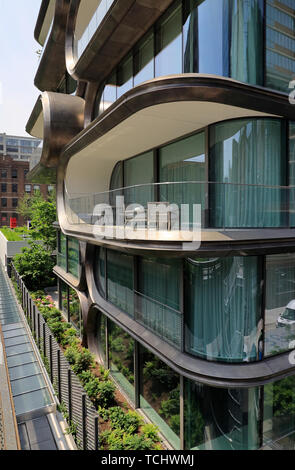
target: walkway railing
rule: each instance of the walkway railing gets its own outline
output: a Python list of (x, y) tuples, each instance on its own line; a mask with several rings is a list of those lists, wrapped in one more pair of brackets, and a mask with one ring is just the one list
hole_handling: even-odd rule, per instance
[(50, 379), (57, 391), (59, 402), (64, 404), (67, 410), (69, 423), (73, 423), (77, 426), (76, 440), (78, 447), (84, 450), (99, 450), (99, 417), (97, 412), (90, 399), (86, 394), (77, 377), (73, 372), (62, 351), (55, 339), (45, 320), (32, 299), (28, 290), (12, 263), (11, 268), (11, 273), (17, 284), (19, 292), (21, 293), (21, 303), (29, 324), (39, 348), (48, 361)]

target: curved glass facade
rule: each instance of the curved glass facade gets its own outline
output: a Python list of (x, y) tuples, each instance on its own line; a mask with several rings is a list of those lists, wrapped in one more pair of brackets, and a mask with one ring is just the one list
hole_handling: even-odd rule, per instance
[(209, 178), (211, 182), (228, 183), (224, 185), (211, 185), (210, 190), (210, 210), (211, 226), (216, 227), (282, 227), (287, 226), (286, 197), (286, 191), (278, 186), (287, 186), (286, 130), (284, 121), (277, 119), (246, 119), (223, 122), (210, 127), (210, 146), (209, 163), (210, 167)]
[[(294, 4), (293, 13), (288, 0), (281, 0), (279, 7), (274, 0), (268, 0), (264, 7), (264, 0), (182, 0), (178, 0), (172, 6), (155, 24), (142, 40), (138, 42), (107, 79), (104, 86), (98, 93), (94, 110), (94, 117), (99, 115), (128, 90), (139, 84), (157, 77), (185, 73), (203, 73), (229, 77), (249, 84), (265, 86), (289, 94), (289, 83), (294, 77), (295, 68), (294, 47), (295, 41)], [(264, 74), (264, 62), (266, 62), (266, 69)]]
[(228, 258), (204, 259), (188, 259), (185, 263), (185, 298), (186, 350), (190, 353), (208, 360), (217, 360), (225, 362), (243, 362), (258, 361), (263, 351), (259, 351), (259, 343), (262, 333), (261, 290), (261, 264), (257, 257), (240, 257)]

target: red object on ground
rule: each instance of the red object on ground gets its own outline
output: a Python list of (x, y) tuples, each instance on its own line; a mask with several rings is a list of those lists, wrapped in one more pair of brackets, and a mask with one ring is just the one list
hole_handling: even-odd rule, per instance
[(15, 218), (10, 218), (10, 228), (12, 229), (17, 227), (17, 219)]

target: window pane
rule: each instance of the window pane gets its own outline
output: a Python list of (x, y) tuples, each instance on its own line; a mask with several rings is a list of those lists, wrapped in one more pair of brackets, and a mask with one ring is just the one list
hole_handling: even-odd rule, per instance
[(151, 79), (154, 77), (154, 36), (152, 32), (141, 42), (139, 44), (134, 56), (134, 86)]
[(253, 120), (236, 120), (215, 125), (210, 127), (210, 181), (224, 184), (210, 184), (211, 200), (211, 225), (215, 227), (283, 227), (287, 225), (286, 212), (286, 190), (271, 186), (284, 186), (286, 182), (286, 132), (284, 122), (274, 119), (257, 119)]
[(70, 316), (70, 320), (71, 322), (78, 331), (79, 335), (82, 336), (82, 322), (79, 297), (77, 293), (74, 289), (70, 288), (69, 289), (69, 300)]
[(135, 398), (134, 383), (134, 340), (124, 331), (112, 322), (108, 320), (108, 332), (109, 348), (110, 370), (115, 379), (126, 394), (133, 403)]
[(140, 364), (139, 366), (141, 377), (140, 383), (141, 387), (140, 406), (146, 415), (150, 418), (152, 422), (158, 426), (160, 431), (175, 448), (179, 450), (180, 442), (179, 438), (180, 432), (180, 404), (179, 375), (177, 374), (164, 363), (146, 349), (140, 346)]
[(266, 292), (265, 331), (265, 356), (271, 356), (295, 347), (291, 342), (295, 340), (295, 255), (291, 253), (289, 254), (272, 255), (266, 257)]
[(294, 18), (295, 12), (295, 5), (288, 0), (280, 0), (280, 3), (273, 0), (268, 0), (266, 4), (266, 21), (267, 25), (266, 32), (266, 86), (289, 94), (289, 81), (294, 80), (295, 72), (295, 59), (294, 55), (295, 45), (295, 22)]
[(178, 74), (182, 73), (182, 9), (180, 4), (177, 9), (172, 12), (169, 16), (164, 18), (160, 23), (156, 35), (156, 47), (155, 70), (155, 77), (173, 74)]
[[(154, 181), (154, 161), (153, 152), (149, 152), (139, 156), (128, 160), (124, 162), (124, 185), (126, 189), (124, 191), (125, 205), (132, 204), (139, 204), (146, 208), (147, 203), (154, 200), (154, 188), (152, 184)], [(133, 188), (128, 188), (137, 185), (147, 185)]]
[(180, 294), (179, 290), (181, 270), (181, 262), (178, 260), (143, 258), (139, 258), (139, 279), (138, 294), (136, 297), (136, 319), (145, 325), (160, 336), (178, 347), (181, 345), (181, 333), (182, 315), (180, 312)]
[(97, 312), (96, 323), (96, 340), (98, 353), (100, 357), (100, 359), (105, 367), (107, 367), (106, 344), (106, 326), (107, 320), (105, 316), (99, 312)]
[(107, 253), (107, 275), (108, 299), (114, 304), (126, 313), (132, 316), (134, 315), (134, 304), (133, 281), (133, 257), (121, 253), (108, 250)]
[(261, 309), (261, 292), (260, 287), (261, 275), (258, 257), (236, 257), (234, 258), (223, 258), (195, 260), (191, 259), (187, 260), (185, 264), (186, 329), (186, 350), (190, 353), (211, 360), (216, 360), (226, 362), (247, 362), (261, 359), (261, 332), (262, 328)]
[(74, 277), (79, 278), (79, 241), (70, 237), (68, 239), (68, 270)]
[(273, 443), (275, 448), (281, 450), (289, 450), (294, 449), (295, 441), (295, 435), (294, 431), (295, 427), (295, 375), (277, 382), (268, 384), (264, 388), (264, 412), (263, 431), (264, 445), (271, 449)]
[(260, 392), (259, 388), (241, 389), (229, 389), (215, 388), (207, 386), (185, 379), (185, 386), (184, 403), (185, 409), (184, 413), (185, 419), (185, 444), (186, 449), (200, 450), (254, 450), (259, 448), (259, 412)]
[(126, 58), (123, 62), (118, 68), (117, 89), (117, 99), (133, 87), (133, 58), (131, 54), (130, 56)]

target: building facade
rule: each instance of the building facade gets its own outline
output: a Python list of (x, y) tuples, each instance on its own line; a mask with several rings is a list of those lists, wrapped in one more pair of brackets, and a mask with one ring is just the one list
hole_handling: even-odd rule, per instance
[(289, 100), (290, 82), (295, 79), (295, 0), (165, 0), (161, 1), (119, 0), (43, 0), (34, 35), (44, 49), (34, 83), (42, 92), (27, 123), (27, 132), (44, 141), (40, 163), (28, 174), (32, 181), (57, 182), (58, 230), (58, 261), (55, 270), (59, 282), (60, 304), (98, 360), (107, 368), (129, 401), (155, 423), (173, 448), (223, 450), (274, 448), (295, 449), (295, 364), (293, 351), (295, 346), (295, 223), (294, 214), (295, 108)]
[(22, 216), (18, 212), (18, 205), (19, 201), (25, 194), (32, 195), (37, 191), (41, 193), (44, 198), (47, 198), (50, 192), (54, 190), (54, 185), (38, 184), (31, 184), (26, 181), (26, 175), (28, 174), (30, 165), (28, 161), (24, 161), (16, 160), (9, 156), (0, 156), (0, 182), (1, 186), (0, 209), (0, 226), (10, 226), (10, 219), (16, 219), (17, 226), (23, 226), (26, 222)]
[(0, 134), (0, 156), (11, 156), (11, 158), (15, 160), (30, 161), (31, 155), (35, 153), (41, 141), (37, 139), (29, 137), (25, 137), (8, 135), (5, 133)]

